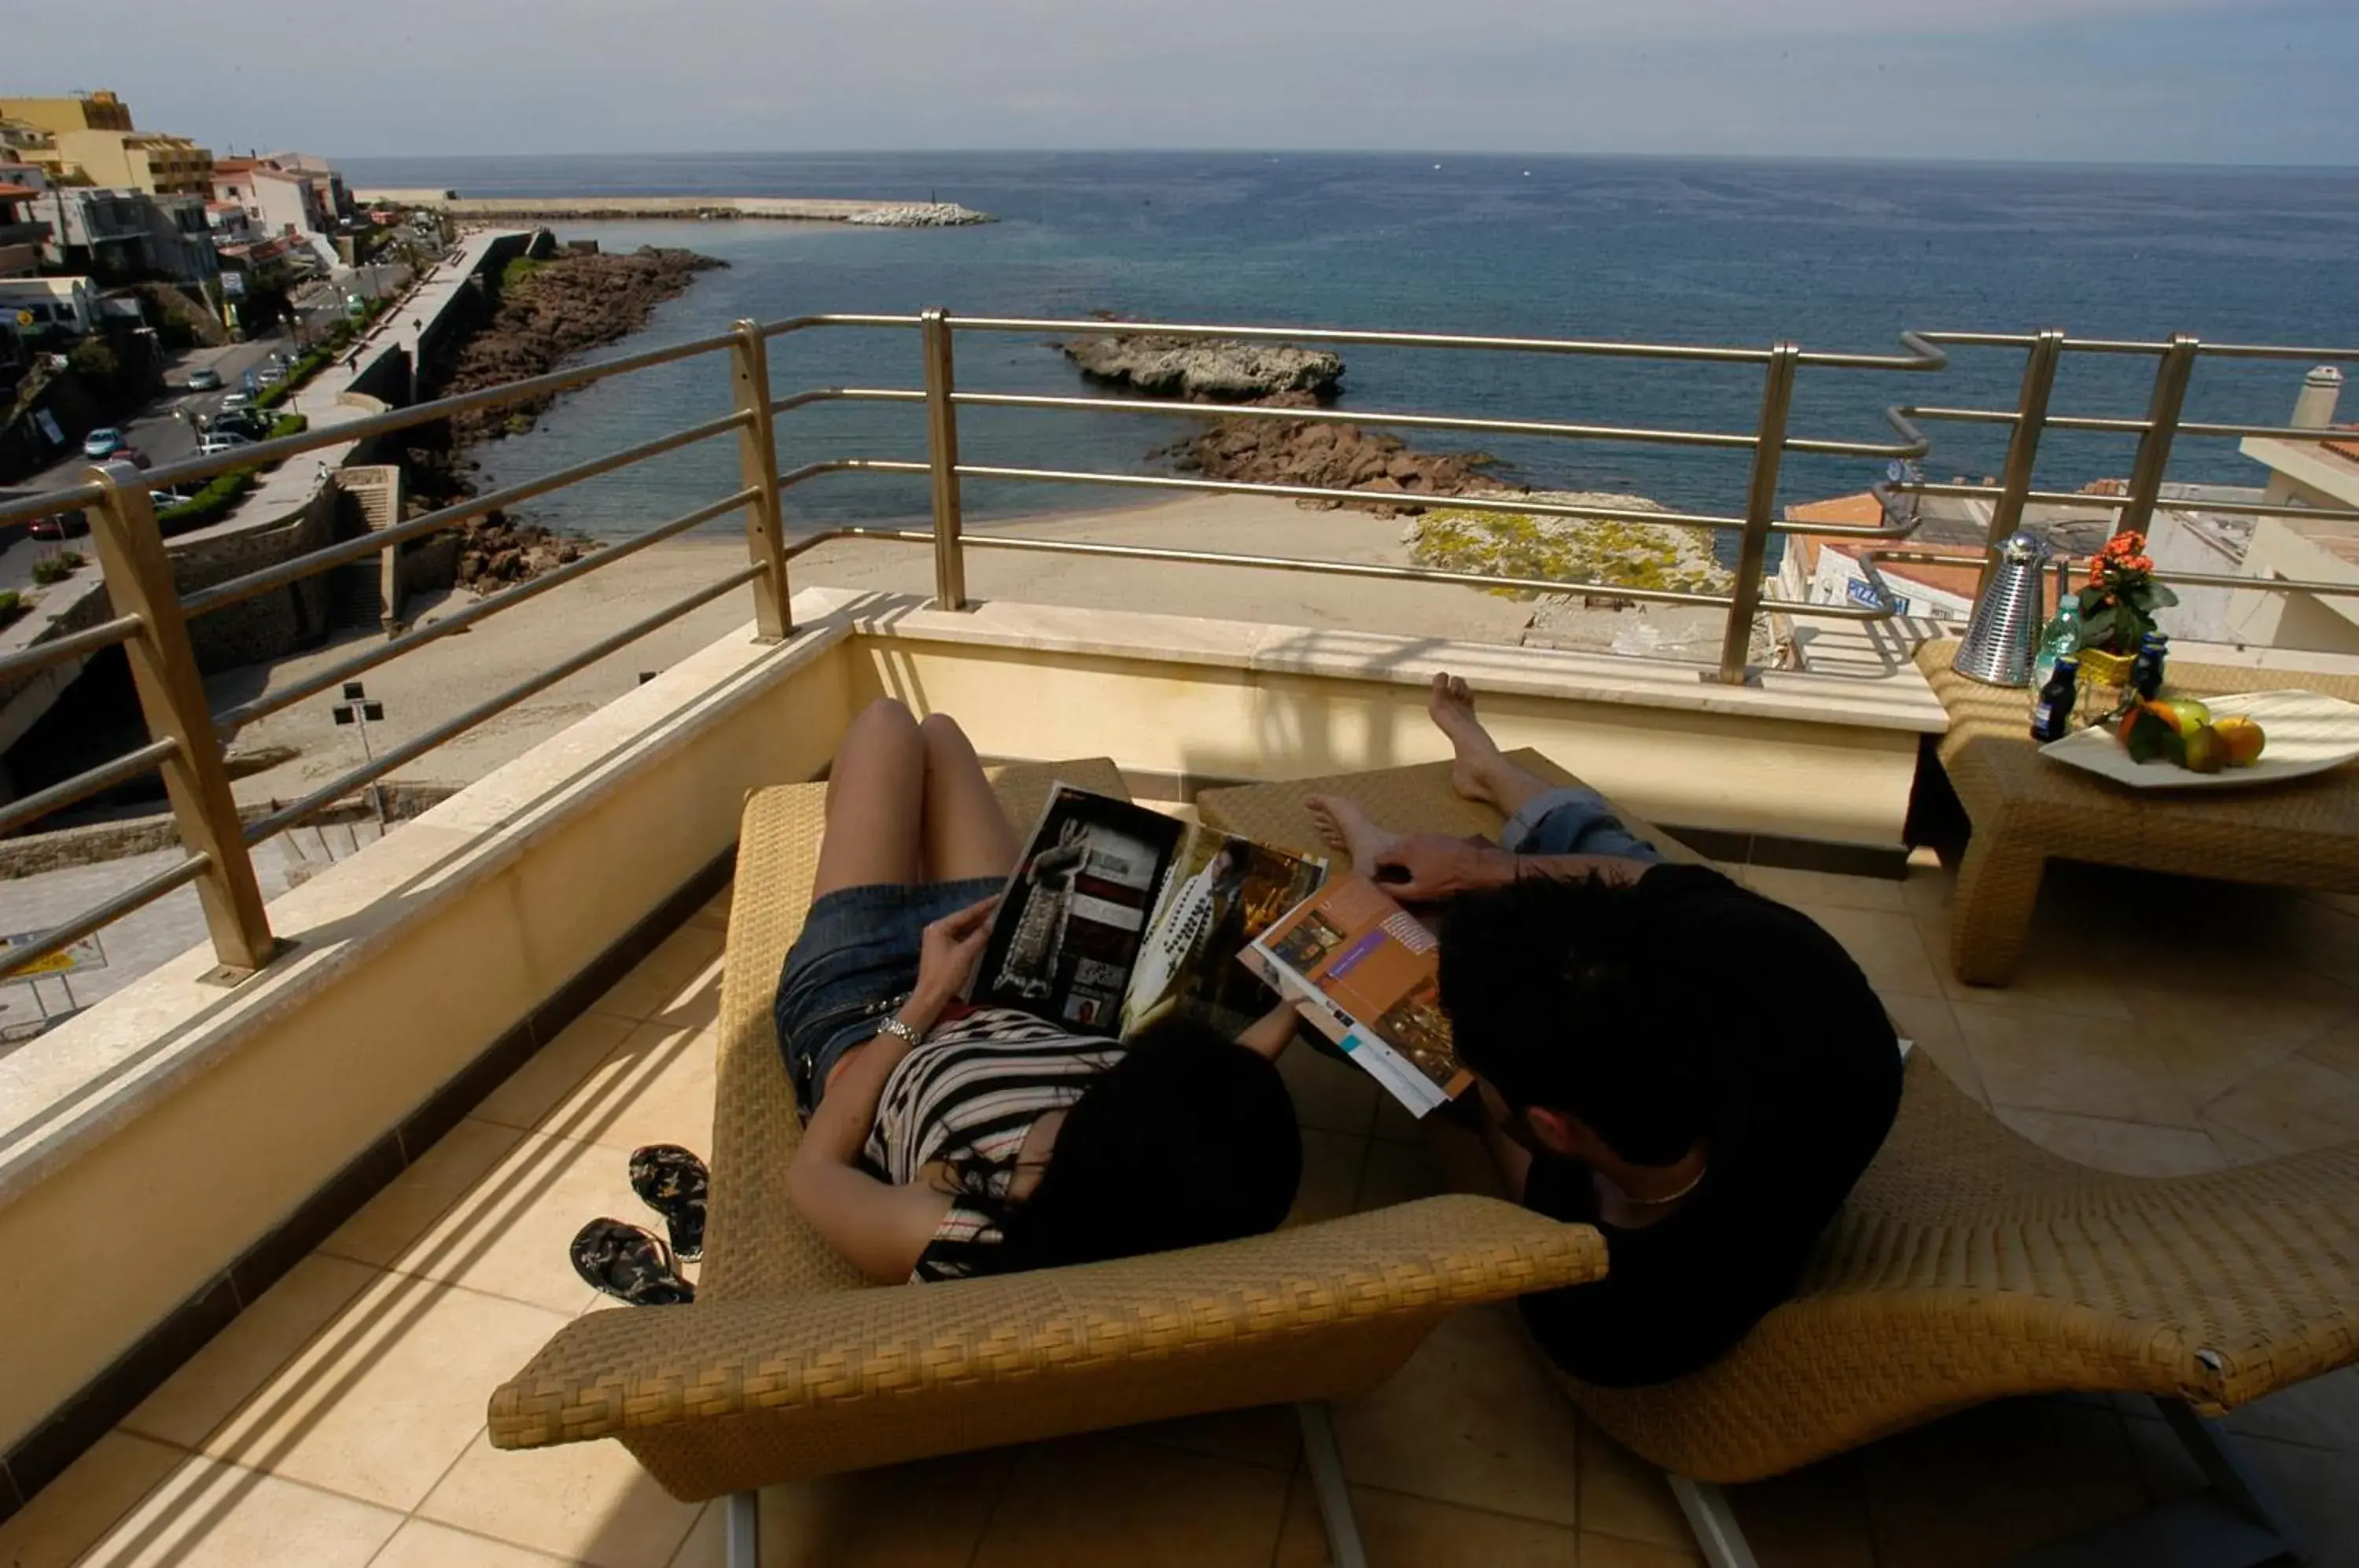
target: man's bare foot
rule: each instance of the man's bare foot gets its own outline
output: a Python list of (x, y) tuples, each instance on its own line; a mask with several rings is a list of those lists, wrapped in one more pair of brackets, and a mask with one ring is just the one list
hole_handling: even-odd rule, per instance
[(1374, 877), (1377, 856), (1401, 842), (1405, 836), (1375, 824), (1356, 802), (1344, 796), (1321, 794), (1306, 798), (1305, 805), (1319, 829), (1322, 840), (1331, 848), (1348, 855), (1354, 873), (1364, 877)]
[(1465, 680), (1441, 671), (1432, 677), (1428, 714), (1453, 745), (1452, 787), (1461, 796), (1473, 800), (1496, 803), (1496, 778), (1503, 753), (1477, 718), (1473, 693)]

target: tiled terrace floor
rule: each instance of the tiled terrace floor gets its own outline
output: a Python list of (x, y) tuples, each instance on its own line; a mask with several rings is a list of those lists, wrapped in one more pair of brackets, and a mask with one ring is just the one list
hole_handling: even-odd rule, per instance
[[(505, 1568), (580, 1562), (613, 1568), (719, 1568), (720, 1509), (670, 1501), (610, 1443), (519, 1454), (490, 1451), (483, 1433), (485, 1396), (568, 1317), (597, 1307), (566, 1264), (563, 1244), (586, 1217), (636, 1214), (625, 1157), (642, 1141), (706, 1141), (725, 901), (701, 913), (0, 1531), (0, 1564), (298, 1564), (307, 1568)], [(2092, 873), (2059, 877), (2026, 977), (2008, 992), (1970, 992), (1945, 980), (1947, 878), (1923, 868), (1903, 883), (1754, 870), (1756, 886), (1807, 909), (1850, 945), (1919, 1045), (2023, 1130), (2073, 1158), (2138, 1173), (2193, 1171), (2359, 1137), (2359, 903)], [(764, 1563), (821, 1565), (1183, 1564), (1192, 1568), (1310, 1568), (1325, 1555), (1289, 1415), (1265, 1410), (775, 1489), (764, 1497)], [(1336, 1412), (1361, 1522), (1375, 1563), (1668, 1568), (1696, 1560), (1662, 1479), (1586, 1426), (1543, 1378), (1508, 1310), (1466, 1312), (1442, 1329), (1388, 1387)], [(1767, 1568), (1985, 1563), (2196, 1485), (2148, 1407), (2056, 1398), (1984, 1408), (1733, 1497)], [(2327, 1564), (2359, 1564), (2359, 1371), (2344, 1370), (2233, 1418)], [(1299, 1052), (1290, 1064), (1311, 1157), (1300, 1211), (1321, 1216), (1432, 1191), (1436, 1179), (1418, 1134), (1354, 1072)]]

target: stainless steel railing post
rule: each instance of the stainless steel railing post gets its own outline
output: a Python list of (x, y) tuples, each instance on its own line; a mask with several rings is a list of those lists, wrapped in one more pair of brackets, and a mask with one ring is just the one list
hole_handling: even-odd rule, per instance
[(735, 408), (747, 419), (738, 430), (741, 486), (757, 494), (745, 506), (744, 517), (750, 557), (764, 571), (753, 583), (758, 640), (777, 642), (792, 631), (790, 592), (784, 545), (780, 493), (766, 342), (756, 321), (742, 318), (734, 326), (732, 348), (732, 382)]
[(212, 942), (227, 978), (242, 978), (266, 964), (278, 949), (268, 923), (145, 476), (128, 462), (116, 461), (91, 470), (104, 495), (91, 515), (92, 539), (115, 613), (138, 617), (142, 629), (125, 645), (137, 698), (152, 738), (172, 742), (176, 750), (160, 763), (160, 771), (183, 846), (208, 864), (195, 880)]
[(1767, 363), (1756, 443), (1749, 479), (1745, 520), (1717, 677), (1723, 683), (1742, 684), (1745, 681), (1753, 622), (1761, 602), (1767, 546), (1776, 515), (1776, 498), (1795, 376), (1801, 351), (1798, 343), (1782, 340), (1773, 345)]
[(929, 307), (920, 317), (928, 429), (936, 583), (936, 608), (950, 610), (966, 609), (962, 509), (956, 412), (952, 397), (955, 387), (951, 326), (945, 310)]
[(2200, 340), (2190, 334), (2173, 334), (2158, 368), (2145, 430), (2141, 434), (2129, 482), (2127, 503), (2116, 521), (2115, 532), (2147, 533), (2160, 490), (2189, 383), (2200, 349)]
[(1997, 561), (1999, 546), (2019, 528), (2024, 507), (2032, 485), (2039, 441), (2047, 421), (2049, 405), (2065, 337), (2062, 328), (2038, 331), (2029, 347), (1997, 498), (1989, 526), (1982, 583), (1985, 583)]

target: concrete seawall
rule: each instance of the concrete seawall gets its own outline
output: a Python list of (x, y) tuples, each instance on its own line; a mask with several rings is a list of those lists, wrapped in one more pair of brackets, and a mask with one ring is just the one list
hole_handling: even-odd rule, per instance
[(758, 220), (797, 222), (851, 223), (882, 212), (931, 207), (958, 216), (943, 220), (944, 224), (989, 221), (984, 215), (947, 204), (860, 199), (788, 198), (691, 194), (652, 196), (587, 195), (571, 198), (461, 198), (450, 192), (412, 190), (364, 190), (354, 192), (358, 201), (378, 201), (434, 209), (458, 219), (488, 222), (530, 222), (646, 220)]

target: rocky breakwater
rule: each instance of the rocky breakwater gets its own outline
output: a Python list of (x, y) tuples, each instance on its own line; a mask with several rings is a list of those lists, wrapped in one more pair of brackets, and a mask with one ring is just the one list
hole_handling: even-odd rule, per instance
[[(512, 262), (501, 276), (491, 316), (468, 336), (435, 390), (438, 396), (453, 395), (547, 373), (576, 354), (615, 343), (642, 328), (659, 305), (687, 290), (700, 272), (727, 266), (723, 261), (682, 249), (646, 247), (629, 254), (561, 254), (547, 260)], [(525, 579), (575, 559), (592, 545), (496, 510), (461, 528), (456, 565), (460, 585), (482, 591)], [(409, 466), (413, 515), (472, 493), (467, 460), (413, 451)], [(453, 449), (527, 431), (552, 397), (469, 411), (451, 420)]]
[(853, 213), (842, 220), (845, 223), (863, 226), (914, 228), (966, 226), (995, 222), (994, 216), (952, 203), (930, 202), (886, 205)]

